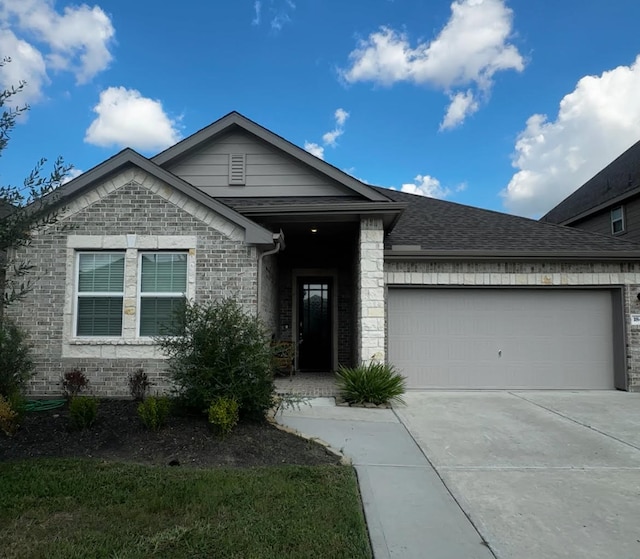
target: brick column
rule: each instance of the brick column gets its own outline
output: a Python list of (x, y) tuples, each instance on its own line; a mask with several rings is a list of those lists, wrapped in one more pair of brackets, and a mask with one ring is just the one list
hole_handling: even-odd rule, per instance
[(385, 360), (385, 318), (383, 252), (383, 224), (381, 219), (375, 218), (362, 218), (360, 225), (359, 253), (358, 296), (358, 363), (366, 363)]

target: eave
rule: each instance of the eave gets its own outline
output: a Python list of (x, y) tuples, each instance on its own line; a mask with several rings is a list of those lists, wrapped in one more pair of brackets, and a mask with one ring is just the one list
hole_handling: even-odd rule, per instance
[(504, 250), (482, 251), (474, 250), (470, 251), (416, 250), (394, 250), (385, 249), (384, 254), (385, 261), (429, 260), (442, 261), (502, 261), (506, 260), (517, 261), (554, 261), (591, 262), (595, 261), (608, 262), (640, 262), (640, 251), (555, 251), (551, 252), (543, 251), (516, 251)]

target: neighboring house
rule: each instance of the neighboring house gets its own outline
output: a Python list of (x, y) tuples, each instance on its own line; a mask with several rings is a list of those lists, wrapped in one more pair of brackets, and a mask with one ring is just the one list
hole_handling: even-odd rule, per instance
[(640, 140), (540, 219), (541, 221), (574, 227), (593, 232), (619, 237), (629, 241), (640, 242)]
[(62, 372), (81, 367), (89, 377), (93, 391), (100, 395), (127, 395), (127, 375), (141, 366), (159, 386), (165, 386), (165, 362), (153, 339), (184, 296), (202, 302), (233, 296), (250, 312), (259, 312), (276, 338), (295, 341), (297, 371), (325, 371), (370, 360), (389, 360), (406, 375), (411, 388), (545, 388), (640, 389), (640, 328), (635, 321), (640, 312), (640, 246), (623, 240), (424, 197), (368, 186), (235, 112), (233, 112), (149, 160), (128, 148), (60, 188), (61, 220), (33, 237), (27, 253), (36, 268), (37, 284), (29, 299), (8, 309), (32, 335), (37, 368), (31, 387), (32, 395), (56, 394)]

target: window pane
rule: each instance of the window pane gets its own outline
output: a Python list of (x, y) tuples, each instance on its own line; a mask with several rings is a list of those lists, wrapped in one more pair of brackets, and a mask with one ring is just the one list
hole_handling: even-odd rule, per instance
[(184, 297), (141, 297), (140, 320), (140, 335), (145, 336), (168, 335), (178, 334), (177, 330), (179, 313), (184, 307)]
[(122, 292), (124, 279), (124, 254), (120, 253), (100, 253), (96, 254), (79, 254), (79, 292)]
[(165, 292), (186, 293), (187, 261), (187, 254), (142, 254), (141, 285), (141, 292)]
[(123, 297), (78, 297), (77, 335), (82, 336), (121, 336), (122, 332), (122, 321)]

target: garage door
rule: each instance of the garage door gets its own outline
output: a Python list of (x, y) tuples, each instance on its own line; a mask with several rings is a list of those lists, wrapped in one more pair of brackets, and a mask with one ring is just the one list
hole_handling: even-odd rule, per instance
[(389, 359), (408, 379), (410, 388), (554, 388), (609, 389), (614, 387), (612, 293), (606, 290), (432, 289), (415, 289), (389, 288), (388, 308)]

